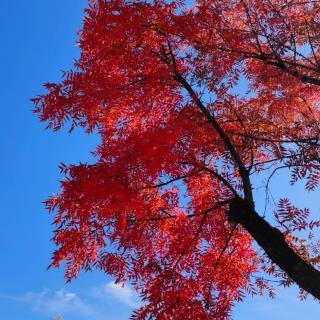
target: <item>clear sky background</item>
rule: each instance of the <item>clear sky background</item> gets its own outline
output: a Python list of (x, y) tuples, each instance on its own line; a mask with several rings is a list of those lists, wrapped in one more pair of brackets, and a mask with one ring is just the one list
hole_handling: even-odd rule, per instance
[[(97, 136), (88, 136), (77, 130), (71, 135), (63, 131), (56, 133), (44, 130), (44, 127), (31, 112), (32, 106), (28, 99), (43, 91), (41, 84), (48, 81), (58, 81), (61, 75), (61, 70), (70, 68), (78, 52), (76, 45), (76, 30), (81, 28), (85, 0), (0, 0), (0, 64), (1, 68), (0, 79), (1, 115), (0, 136), (1, 157), (0, 204), (1, 215), (0, 246), (1, 259), (0, 268), (0, 319), (13, 320), (35, 320), (50, 319), (54, 316), (63, 315), (66, 320), (116, 320), (127, 319), (132, 309), (140, 303), (129, 287), (121, 288), (114, 285), (111, 278), (99, 272), (81, 273), (78, 279), (69, 284), (65, 284), (62, 270), (46, 270), (50, 262), (50, 256), (54, 248), (50, 242), (52, 235), (52, 219), (45, 210), (41, 202), (58, 190), (59, 171), (58, 166), (59, 162), (73, 163), (91, 161), (90, 152), (98, 142)], [(234, 312), (234, 320), (260, 319), (276, 320), (292, 319), (320, 319), (320, 305), (309, 299), (305, 302), (299, 302), (295, 289), (279, 291), (277, 301), (266, 298), (247, 298), (244, 303), (237, 305)], [(319, 194), (305, 196), (300, 189), (290, 188), (285, 192), (299, 204), (311, 206), (314, 211), (319, 212)], [(274, 187), (278, 190), (283, 189), (282, 181), (285, 177), (279, 177)]]

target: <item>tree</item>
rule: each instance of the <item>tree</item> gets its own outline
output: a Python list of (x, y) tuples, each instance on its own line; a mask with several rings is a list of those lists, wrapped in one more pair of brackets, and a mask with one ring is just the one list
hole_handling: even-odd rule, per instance
[[(282, 169), (291, 173), (290, 184), (304, 179), (307, 192), (317, 189), (320, 177), (319, 138), (320, 30), (319, 1), (261, 0), (198, 1), (192, 6), (180, 1), (159, 1), (90, 0), (79, 39), (81, 54), (73, 69), (65, 73), (61, 83), (46, 83), (47, 93), (34, 98), (35, 112), (55, 131), (68, 124), (71, 132), (78, 125), (89, 133), (97, 132), (102, 140), (94, 152), (97, 161), (93, 164), (60, 165), (65, 178), (61, 183), (61, 193), (45, 201), (47, 208), (55, 213), (55, 242), (58, 247), (53, 257), (52, 266), (56, 267), (66, 260), (66, 277), (69, 282), (82, 269), (98, 268), (111, 275), (120, 283), (130, 281), (146, 303), (132, 314), (132, 319), (228, 319), (234, 301), (241, 300), (246, 293), (261, 294), (266, 291), (273, 295), (272, 287), (263, 274), (269, 274), (285, 286), (293, 282), (300, 286), (302, 294), (308, 293), (320, 299), (319, 244), (312, 232), (320, 223), (310, 219), (309, 209), (298, 209), (287, 199), (279, 197), (279, 207), (274, 213), (273, 226), (255, 209), (254, 186), (268, 175), (266, 190), (275, 173)], [(254, 239), (265, 253), (260, 253), (253, 246)], [(244, 95), (239, 88), (245, 81), (247, 85)]]

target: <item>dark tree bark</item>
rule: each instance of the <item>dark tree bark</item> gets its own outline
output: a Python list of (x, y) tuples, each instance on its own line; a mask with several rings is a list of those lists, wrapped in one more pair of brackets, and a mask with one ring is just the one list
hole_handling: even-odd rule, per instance
[(271, 225), (256, 213), (253, 205), (249, 202), (239, 198), (235, 198), (230, 204), (228, 213), (227, 213), (230, 220), (241, 225), (254, 239), (265, 252), (272, 262), (276, 264), (295, 282), (303, 289), (313, 295), (315, 298), (320, 299), (320, 272), (300, 257), (288, 244), (285, 240), (284, 236), (281, 231)]

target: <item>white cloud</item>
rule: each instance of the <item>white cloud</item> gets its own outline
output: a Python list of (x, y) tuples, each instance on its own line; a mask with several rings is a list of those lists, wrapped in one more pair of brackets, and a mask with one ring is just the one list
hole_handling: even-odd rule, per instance
[(28, 304), (33, 311), (41, 313), (51, 317), (60, 315), (75, 314), (79, 315), (85, 318), (89, 318), (94, 315), (94, 312), (90, 305), (85, 304), (81, 298), (75, 293), (62, 289), (53, 292), (47, 289), (45, 289), (39, 292), (28, 292), (22, 296), (18, 297), (11, 297), (11, 299)]
[(85, 289), (80, 292), (75, 292), (65, 289), (60, 289), (55, 291), (47, 289), (36, 292), (31, 291), (19, 296), (14, 296), (0, 293), (0, 299), (6, 299), (27, 305), (33, 312), (42, 314), (48, 319), (59, 316), (64, 316), (65, 318), (89, 320), (113, 320), (128, 319), (133, 309), (138, 307), (142, 304), (137, 294), (130, 286), (115, 284), (112, 282), (108, 282), (101, 285)]
[(130, 287), (126, 285), (116, 284), (113, 282), (109, 282), (104, 285), (96, 288), (94, 288), (93, 293), (94, 296), (100, 299), (107, 300), (114, 299), (121, 303), (125, 304), (131, 308), (135, 308), (140, 307), (141, 303), (136, 292)]

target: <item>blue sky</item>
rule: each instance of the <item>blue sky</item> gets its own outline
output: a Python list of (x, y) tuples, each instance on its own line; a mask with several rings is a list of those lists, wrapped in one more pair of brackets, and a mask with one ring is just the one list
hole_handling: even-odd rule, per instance
[[(66, 285), (63, 276), (63, 270), (47, 270), (53, 248), (50, 239), (52, 235), (51, 218), (45, 210), (41, 202), (58, 189), (59, 172), (58, 165), (62, 161), (66, 163), (76, 163), (80, 161), (90, 161), (90, 152), (98, 141), (96, 136), (88, 136), (77, 130), (70, 136), (64, 131), (56, 133), (44, 130), (43, 126), (32, 113), (29, 99), (42, 91), (41, 84), (47, 81), (59, 81), (61, 70), (70, 68), (79, 51), (75, 45), (76, 30), (80, 28), (85, 0), (12, 0), (8, 1), (2, 0), (0, 4), (0, 29), (1, 43), (0, 58), (1, 64), (0, 89), (2, 117), (0, 142), (2, 151), (0, 159), (1, 168), (0, 201), (1, 216), (0, 249), (2, 260), (0, 267), (0, 319), (17, 320), (25, 319), (30, 320), (51, 319), (55, 315), (64, 315), (66, 320), (116, 320), (127, 319), (130, 312), (139, 302), (129, 287), (121, 288), (112, 284), (112, 279), (99, 272), (81, 273), (78, 279)], [(296, 297), (296, 290), (280, 290), (278, 301), (271, 301), (266, 298), (249, 298), (243, 303), (236, 306), (234, 316), (235, 320), (256, 319), (299, 319), (303, 317), (309, 319), (319, 319), (320, 306), (310, 299), (306, 302), (300, 302)], [(311, 207), (318, 212), (319, 206), (314, 205), (317, 195), (305, 196), (300, 189), (289, 188), (287, 192), (300, 204), (310, 203)], [(281, 176), (277, 181), (276, 190), (283, 189)]]

